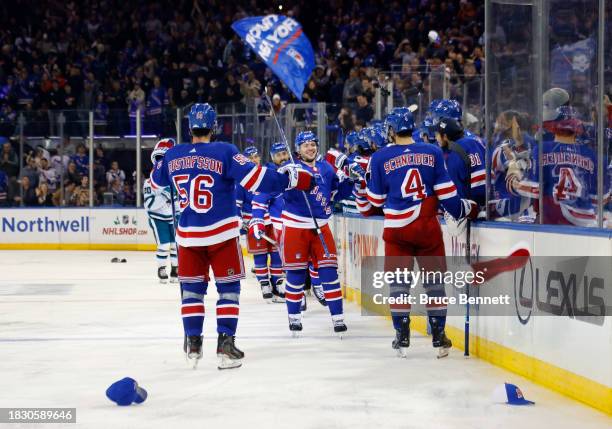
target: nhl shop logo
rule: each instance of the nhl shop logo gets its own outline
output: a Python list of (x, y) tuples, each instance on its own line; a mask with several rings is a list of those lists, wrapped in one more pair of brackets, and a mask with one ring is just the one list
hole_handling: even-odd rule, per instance
[(203, 112), (199, 111), (198, 113), (197, 111), (196, 118), (196, 119), (200, 120), (203, 119)]
[(233, 268), (231, 268), (227, 270), (228, 277), (229, 276), (234, 275), (235, 273), (235, 272)]

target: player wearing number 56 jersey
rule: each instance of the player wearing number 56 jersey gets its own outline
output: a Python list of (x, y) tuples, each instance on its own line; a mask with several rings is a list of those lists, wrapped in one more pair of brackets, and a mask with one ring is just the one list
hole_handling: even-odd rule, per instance
[(216, 113), (209, 104), (194, 104), (189, 114), (189, 125), (193, 144), (178, 145), (167, 151), (163, 159), (158, 162), (151, 174), (151, 185), (162, 187), (171, 185), (178, 196), (181, 215), (176, 234), (176, 240), (178, 245), (179, 277), (182, 293), (182, 312), (185, 335), (185, 352), (195, 366), (201, 357), (202, 329), (204, 317), (204, 297), (207, 287), (209, 268), (212, 268), (219, 296), (216, 307), (218, 339), (217, 353), (221, 360), (219, 369), (238, 367), (244, 354), (235, 347), (234, 340), (239, 310), (240, 280), (245, 277), (241, 249), (239, 243), (240, 220), (236, 213), (235, 185), (239, 184), (249, 191), (281, 192), (293, 188), (310, 189), (312, 175), (294, 165), (289, 165), (281, 173), (258, 166), (239, 153), (233, 144), (211, 141), (213, 131), (216, 127)]
[[(386, 117), (384, 126), (392, 144), (373, 154), (369, 166), (369, 178), (367, 184), (367, 198), (373, 206), (382, 207), (384, 213), (385, 271), (393, 271), (397, 268), (413, 269), (414, 257), (419, 263), (419, 267), (427, 271), (446, 271), (445, 254), (442, 232), (437, 217), (438, 203), (456, 219), (469, 215), (474, 217), (477, 212), (477, 205), (474, 201), (460, 199), (446, 169), (442, 151), (439, 147), (426, 143), (414, 143), (411, 135), (414, 129), (412, 113), (407, 109), (402, 109)], [(410, 304), (392, 304), (390, 308), (396, 335), (393, 345), (403, 356), (409, 344), (409, 320)], [(451, 344), (444, 334), (447, 307), (432, 300), (426, 307), (433, 336), (433, 345), (447, 351)], [(445, 296), (444, 284), (431, 282), (423, 285), (430, 298)], [(404, 284), (390, 284), (391, 296), (402, 296), (408, 293), (408, 287)]]

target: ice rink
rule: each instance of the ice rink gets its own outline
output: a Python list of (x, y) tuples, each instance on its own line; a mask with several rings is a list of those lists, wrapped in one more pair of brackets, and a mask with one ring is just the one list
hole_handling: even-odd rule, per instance
[[(437, 361), (430, 339), (414, 333), (408, 359), (398, 359), (390, 346), (393, 333), (389, 320), (361, 316), (358, 307), (348, 302), (345, 307), (349, 336), (341, 341), (332, 334), (330, 315), (311, 296), (301, 339), (289, 338), (285, 305), (264, 303), (252, 273), (243, 285), (237, 344), (246, 354), (242, 368), (222, 372), (216, 369), (215, 289), (211, 286), (206, 304), (204, 357), (196, 371), (189, 369), (182, 353), (183, 339), (178, 285), (160, 285), (155, 276), (155, 257), (153, 252), (49, 251), (1, 251), (2, 275), (0, 282), (0, 407), (77, 407), (77, 426), (89, 428), (178, 428), (182, 427), (215, 428), (515, 428), (610, 428), (610, 417), (475, 358), (465, 359), (460, 350), (452, 349), (450, 357)], [(150, 394), (145, 404), (118, 408), (104, 396), (109, 384), (126, 376), (134, 377)], [(491, 393), (495, 386), (506, 381), (519, 385), (527, 398), (537, 403), (532, 407), (515, 407), (491, 403)], [(114, 256), (127, 258), (127, 264), (110, 264)]]

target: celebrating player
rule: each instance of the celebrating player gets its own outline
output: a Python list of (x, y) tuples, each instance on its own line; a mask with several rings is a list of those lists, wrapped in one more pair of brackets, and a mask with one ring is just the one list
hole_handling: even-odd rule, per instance
[[(254, 255), (254, 261), (257, 278), (264, 292), (264, 298), (276, 302), (285, 302), (284, 275), (281, 259), (276, 246), (270, 242), (278, 239), (282, 230), (282, 222), (283, 198), (282, 194), (273, 194), (261, 192), (256, 192), (252, 199), (252, 219), (249, 225), (248, 245)], [(288, 149), (283, 142), (273, 144), (270, 150), (271, 162), (266, 165), (268, 169), (275, 170), (289, 160)]]
[[(170, 256), (171, 269), (170, 274), (170, 281), (174, 283), (178, 281), (177, 264), (177, 251), (175, 241), (172, 200), (169, 187), (156, 187), (152, 185), (150, 179), (146, 179), (143, 186), (144, 205), (149, 219), (149, 224), (152, 230), (157, 246), (156, 258), (158, 265), (158, 278), (161, 283), (167, 283), (168, 279), (168, 275), (166, 270), (168, 255)], [(175, 142), (172, 138), (158, 140), (151, 155), (151, 160), (154, 165), (162, 159), (167, 150), (175, 146)]]
[(486, 195), (485, 149), (478, 141), (466, 136), (460, 122), (451, 118), (442, 117), (438, 122), (435, 136), (445, 156), (446, 165), (450, 176), (457, 189), (458, 195), (463, 198), (469, 198), (477, 202), (482, 208), (485, 203)]
[[(253, 217), (253, 202), (254, 194), (246, 190), (243, 186), (236, 185), (236, 196), (237, 206), (241, 215), (243, 228), (247, 229), (247, 250), (249, 254), (253, 255), (255, 275), (260, 285), (263, 297), (266, 302), (271, 302), (273, 295), (272, 287), (270, 283), (268, 264), (268, 247), (266, 242), (255, 237), (252, 230), (248, 231)], [(246, 157), (257, 165), (261, 163), (261, 157), (258, 150), (255, 146), (249, 146), (242, 152)], [(270, 224), (270, 218), (266, 212), (263, 219), (264, 223)]]
[(281, 192), (287, 189), (310, 189), (312, 178), (310, 173), (292, 164), (284, 166), (276, 172), (257, 165), (238, 152), (234, 145), (211, 141), (216, 124), (216, 113), (210, 105), (197, 103), (192, 106), (188, 116), (193, 145), (177, 145), (169, 150), (151, 173), (151, 184), (158, 187), (173, 185), (178, 195), (181, 214), (177, 230), (179, 273), (182, 295), (182, 312), (185, 335), (184, 349), (187, 357), (195, 367), (202, 354), (202, 330), (204, 318), (204, 296), (207, 292), (209, 268), (213, 270), (219, 298), (216, 305), (218, 339), (217, 354), (220, 359), (219, 369), (240, 367), (244, 353), (235, 346), (235, 336), (239, 311), (240, 280), (245, 277), (241, 248), (238, 239), (241, 221), (236, 215), (234, 191), (236, 182), (249, 191)]
[[(375, 153), (371, 158), (367, 193), (368, 199), (373, 206), (382, 207), (384, 212), (385, 270), (390, 271), (405, 267), (411, 270), (414, 262), (412, 257), (416, 257), (421, 268), (430, 271), (446, 271), (445, 252), (441, 228), (437, 218), (438, 202), (456, 219), (477, 215), (477, 203), (458, 197), (456, 188), (448, 174), (441, 149), (435, 145), (413, 142), (414, 122), (412, 113), (406, 109), (401, 112), (389, 115), (385, 121), (385, 128), (393, 145)], [(452, 344), (445, 334), (446, 306), (437, 304), (432, 298), (445, 296), (444, 284), (431, 282), (424, 285), (431, 302), (427, 306), (428, 319), (432, 329), (434, 347), (440, 348), (438, 357), (446, 356)], [(395, 304), (390, 307), (396, 338), (391, 345), (404, 357), (410, 342), (410, 304)], [(400, 296), (408, 293), (408, 286), (391, 284), (391, 296)]]
[[(293, 189), (284, 193), (283, 230), (281, 241), (281, 253), (287, 277), (286, 284), (286, 299), (289, 321), (289, 328), (295, 335), (302, 330), (301, 311), (304, 284), (309, 260), (311, 260), (318, 272), (323, 287), (325, 299), (332, 317), (334, 332), (341, 334), (347, 330), (343, 313), (342, 295), (337, 272), (337, 258), (335, 244), (330, 228), (327, 224), (332, 212), (332, 204), (335, 199), (341, 200), (350, 194), (353, 183), (347, 178), (341, 181), (328, 163), (324, 161), (317, 161), (318, 147), (318, 139), (312, 131), (302, 131), (296, 136), (295, 143), (302, 168), (312, 173), (316, 179), (316, 186), (306, 195)], [(317, 234), (316, 227), (320, 228), (321, 233)]]

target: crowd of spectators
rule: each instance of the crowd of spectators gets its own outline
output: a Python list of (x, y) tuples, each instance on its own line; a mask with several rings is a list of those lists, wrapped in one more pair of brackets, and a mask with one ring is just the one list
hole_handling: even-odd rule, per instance
[[(18, 155), (9, 141), (0, 138), (0, 206), (37, 206), (42, 207), (63, 206), (86, 207), (90, 205), (89, 166), (89, 156), (83, 143), (77, 144), (73, 155), (60, 154), (57, 149), (47, 150), (40, 146), (36, 148), (28, 148), (22, 168)], [(133, 206), (136, 201), (133, 175), (128, 178), (120, 166), (118, 161), (109, 159), (103, 148), (99, 146), (94, 150), (93, 169), (93, 192), (92, 201), (94, 205), (110, 205)], [(70, 139), (66, 138), (65, 145), (70, 146)]]
[[(141, 111), (145, 134), (162, 134), (171, 129), (174, 107), (185, 107), (194, 102), (225, 103), (245, 103), (259, 99), (265, 86), (270, 88), (278, 108), (296, 99), (231, 29), (231, 23), (246, 16), (279, 13), (278, 6), (283, 2), (199, 0), (156, 0), (146, 1), (90, 0), (61, 2), (54, 0), (15, 0), (0, 3), (0, 136), (9, 137), (15, 134), (18, 113), (25, 113), (27, 135), (49, 135), (57, 132), (57, 113), (63, 112), (66, 122), (64, 134), (70, 136), (87, 136), (87, 111), (93, 111), (96, 134), (119, 135), (134, 134), (137, 112)], [(316, 67), (304, 91), (303, 100), (309, 102), (325, 102), (337, 106), (334, 117), (345, 115), (344, 106), (352, 117), (347, 123), (361, 127), (373, 118), (372, 100), (383, 70), (398, 70), (393, 76), (397, 95), (406, 100), (425, 89), (429, 73), (442, 66), (457, 76), (479, 74), (483, 67), (482, 39), (485, 2), (474, 0), (343, 1), (339, 0), (314, 1), (296, 0), (285, 6), (281, 13), (295, 17), (302, 25), (316, 53)], [(123, 179), (112, 176), (119, 182), (107, 183), (108, 189), (120, 190)], [(441, 39), (433, 44), (428, 36), (430, 30), (437, 31)], [(20, 172), (3, 169), (8, 182)], [(38, 190), (38, 181), (29, 180), (28, 189)], [(86, 188), (81, 181), (71, 182), (75, 188)], [(84, 200), (80, 190), (76, 202)], [(43, 168), (42, 162), (36, 162), (36, 168)], [(78, 157), (74, 167), (79, 171)], [(47, 193), (54, 187), (49, 183)]]

